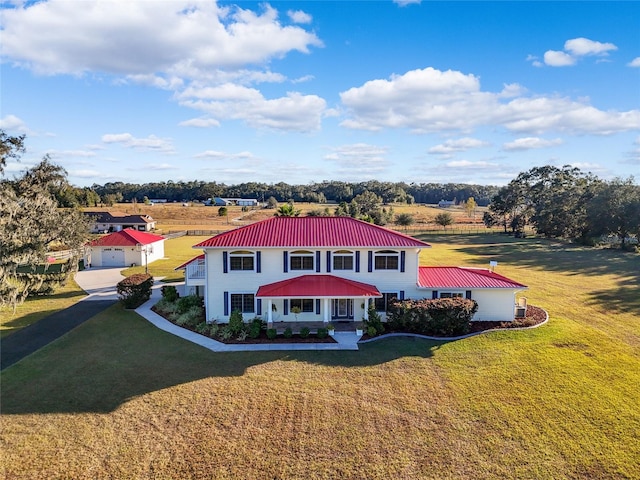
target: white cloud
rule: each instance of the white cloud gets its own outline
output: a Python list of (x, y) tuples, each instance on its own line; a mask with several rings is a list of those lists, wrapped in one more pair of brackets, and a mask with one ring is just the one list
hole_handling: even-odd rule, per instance
[(441, 144), (435, 146), (428, 149), (428, 154), (449, 155), (458, 152), (460, 152), (475, 148), (479, 148), (489, 146), (491, 143), (484, 141), (468, 137), (455, 140), (448, 140)]
[(193, 156), (196, 158), (204, 158), (217, 160), (244, 159), (253, 159), (254, 155), (250, 152), (245, 151), (236, 153), (235, 154), (212, 150), (208, 150), (197, 154)]
[(636, 68), (640, 68), (640, 57), (637, 57), (635, 58), (627, 64), (627, 66)]
[(357, 144), (345, 145), (331, 148), (331, 153), (327, 154), (324, 159), (339, 164), (338, 172), (346, 174), (360, 174), (361, 178), (374, 173), (386, 170), (389, 163), (384, 156), (388, 153), (388, 148), (362, 143)]
[(445, 163), (447, 167), (468, 169), (481, 170), (492, 170), (496, 168), (499, 164), (484, 161), (480, 161), (474, 162), (466, 160), (457, 160)]
[(86, 158), (91, 157), (95, 157), (96, 155), (95, 151), (87, 150), (65, 150), (61, 151), (53, 150), (48, 150), (46, 153), (50, 155), (50, 156), (54, 158), (69, 157), (84, 157)]
[(517, 139), (512, 142), (505, 143), (502, 150), (511, 151), (529, 150), (532, 149), (547, 148), (560, 145), (564, 142), (559, 138), (551, 140), (548, 140), (536, 137), (526, 137)]
[(183, 69), (186, 65), (196, 69), (235, 68), (243, 65), (263, 63), (292, 51), (308, 53), (310, 47), (323, 45), (316, 35), (296, 26), (284, 26), (280, 24), (276, 10), (266, 5), (260, 13), (235, 7), (220, 7), (215, 2), (195, 0), (178, 0), (171, 2), (136, 2), (109, 0), (99, 0), (84, 3), (80, 9), (76, 3), (63, 0), (33, 3), (21, 8), (3, 10), (3, 55), (8, 59), (44, 74), (96, 72), (129, 75), (146, 75)]
[(304, 76), (294, 79), (293, 79), (290, 81), (294, 84), (307, 82), (313, 80), (315, 77), (312, 75), (304, 75)]
[(69, 175), (72, 177), (90, 179), (103, 179), (108, 177), (102, 172), (97, 170), (85, 169), (80, 169), (78, 170), (73, 170), (69, 171)]
[(154, 170), (161, 171), (172, 170), (176, 170), (179, 168), (177, 167), (167, 163), (158, 164), (150, 163), (146, 163), (143, 168), (146, 170)]
[(183, 121), (178, 124), (179, 126), (196, 127), (201, 128), (216, 127), (220, 126), (220, 122), (214, 119), (209, 118), (205, 118), (199, 117), (201, 118), (194, 118), (189, 120)]
[(312, 16), (300, 10), (296, 11), (290, 10), (287, 13), (288, 17), (294, 22), (300, 24), (308, 24), (312, 22)]
[(149, 151), (167, 154), (175, 153), (175, 150), (170, 140), (161, 138), (154, 135), (150, 135), (146, 138), (137, 138), (129, 133), (123, 133), (121, 134), (106, 134), (102, 136), (102, 141), (107, 144), (118, 143), (125, 147), (145, 151)]
[(401, 7), (404, 7), (413, 4), (419, 4), (423, 1), (421, 0), (394, 0), (392, 1)]
[(570, 39), (565, 42), (564, 49), (572, 54), (576, 56), (597, 55), (608, 55), (608, 52), (617, 50), (617, 46), (611, 43), (603, 43), (591, 40), (582, 37), (580, 38)]
[(346, 119), (340, 124), (348, 128), (376, 131), (386, 128), (406, 128), (416, 133), (457, 131), (468, 132), (479, 126), (502, 126), (511, 131), (536, 135), (551, 131), (575, 134), (587, 134), (606, 135), (618, 132), (640, 129), (640, 110), (631, 110), (626, 112), (602, 111), (588, 104), (587, 100), (577, 101), (566, 98), (522, 95), (512, 98), (503, 98), (502, 93), (482, 92), (479, 77), (451, 70), (443, 72), (432, 68), (407, 72), (403, 75), (392, 75), (389, 80), (370, 80), (360, 87), (354, 87), (340, 94), (342, 102), (346, 110)]
[(18, 117), (10, 114), (0, 119), (0, 128), (9, 131), (15, 131), (21, 133), (32, 133), (23, 120)]
[(572, 66), (576, 64), (576, 59), (572, 56), (566, 53), (561, 51), (556, 51), (550, 50), (544, 53), (544, 63), (549, 66), (557, 67), (568, 66)]
[(217, 87), (211, 87), (200, 89), (191, 88), (184, 91), (180, 96), (182, 105), (205, 112), (212, 118), (218, 120), (224, 119), (241, 120), (251, 127), (290, 131), (307, 132), (319, 129), (326, 107), (325, 100), (315, 95), (303, 95), (297, 92), (290, 92), (284, 97), (269, 99), (264, 98), (261, 92), (256, 89), (235, 85), (228, 84)]

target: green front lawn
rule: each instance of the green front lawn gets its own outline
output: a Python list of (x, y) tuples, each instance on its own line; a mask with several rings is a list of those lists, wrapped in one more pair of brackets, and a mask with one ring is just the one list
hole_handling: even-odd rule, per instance
[[(498, 272), (531, 285), (527, 298), (551, 312), (551, 322), (535, 330), (495, 332), (454, 342), (390, 339), (363, 345), (359, 352), (280, 352), (216, 354), (160, 331), (134, 313), (115, 305), (56, 342), (2, 372), (2, 448), (1, 467), (7, 478), (398, 478), (543, 479), (640, 478), (640, 352), (638, 338), (639, 256), (569, 247), (536, 239), (516, 240), (499, 236), (472, 237), (458, 243), (456, 236), (424, 253), (423, 264), (488, 265), (488, 258), (499, 260)], [(622, 298), (612, 302), (612, 294), (622, 289)]]

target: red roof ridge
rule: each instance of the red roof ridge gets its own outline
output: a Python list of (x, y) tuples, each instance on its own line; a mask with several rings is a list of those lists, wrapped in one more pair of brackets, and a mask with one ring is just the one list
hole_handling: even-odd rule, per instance
[(134, 246), (138, 244), (146, 245), (164, 240), (164, 237), (151, 233), (138, 231), (134, 229), (125, 229), (118, 232), (114, 232), (91, 242), (91, 246)]

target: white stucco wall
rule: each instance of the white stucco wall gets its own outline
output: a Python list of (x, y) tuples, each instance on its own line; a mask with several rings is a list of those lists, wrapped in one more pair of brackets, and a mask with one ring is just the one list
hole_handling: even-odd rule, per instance
[[(136, 251), (136, 247), (126, 246), (115, 246), (109, 247), (95, 246), (91, 248), (91, 265), (94, 267), (100, 267), (104, 266), (102, 262), (102, 253), (105, 248), (118, 248), (124, 250), (124, 262), (120, 265), (116, 266), (128, 267), (133, 264), (138, 265), (145, 265), (145, 253)], [(164, 239), (150, 244), (150, 249), (147, 255), (147, 260), (149, 264), (158, 259), (164, 258)]]

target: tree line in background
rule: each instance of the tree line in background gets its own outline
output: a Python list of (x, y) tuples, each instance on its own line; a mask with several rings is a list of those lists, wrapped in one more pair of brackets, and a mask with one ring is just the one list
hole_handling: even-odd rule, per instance
[(523, 234), (525, 227), (532, 226), (536, 232), (549, 238), (569, 239), (584, 244), (593, 244), (596, 239), (604, 235), (612, 235), (618, 237), (623, 248), (630, 237), (640, 238), (640, 186), (635, 183), (634, 178), (615, 178), (609, 181), (602, 180), (590, 173), (585, 173), (576, 167), (566, 166), (560, 168), (552, 166), (543, 166), (521, 173), (507, 185), (501, 188), (491, 201), (488, 212), (484, 214), (483, 220), (487, 226), (500, 225), (517, 235)]
[(369, 192), (381, 198), (383, 204), (400, 203), (412, 203), (436, 204), (441, 200), (451, 200), (464, 201), (473, 196), (479, 206), (486, 206), (498, 190), (498, 186), (456, 184), (384, 182), (374, 180), (356, 183), (337, 181), (325, 181), (303, 185), (292, 185), (282, 182), (271, 184), (251, 182), (228, 186), (223, 183), (199, 181), (175, 182), (170, 180), (165, 182), (156, 182), (141, 184), (135, 184), (120, 182), (110, 182), (103, 185), (96, 184), (84, 188), (69, 186), (63, 191), (58, 192), (58, 201), (63, 207), (80, 206), (110, 205), (120, 202), (142, 202), (146, 199), (165, 199), (170, 202), (198, 201), (203, 202), (210, 198), (251, 198), (265, 203), (271, 196), (279, 202), (290, 202), (330, 203), (351, 202), (356, 196)]

